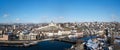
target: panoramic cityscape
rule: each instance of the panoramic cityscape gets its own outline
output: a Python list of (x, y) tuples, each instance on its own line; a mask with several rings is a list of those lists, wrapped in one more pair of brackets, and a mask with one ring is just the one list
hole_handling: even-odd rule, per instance
[(120, 6), (120, 1), (118, 0), (0, 0), (0, 50), (120, 50)]

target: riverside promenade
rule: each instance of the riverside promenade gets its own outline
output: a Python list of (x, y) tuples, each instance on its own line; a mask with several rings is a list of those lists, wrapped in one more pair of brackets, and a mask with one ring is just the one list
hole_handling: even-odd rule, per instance
[(35, 45), (40, 42), (45, 41), (59, 41), (64, 42), (73, 43), (69, 40), (66, 40), (68, 41), (64, 40), (65, 36), (60, 36), (62, 37), (54, 38), (49, 38), (38, 40), (18, 40), (14, 41), (4, 40), (6, 41), (1, 40), (0, 42), (0, 46), (12, 46), (19, 47), (23, 47), (26, 46), (24, 47)]
[(23, 40), (11, 41), (6, 41), (8, 40), (4, 41), (0, 41), (0, 46), (13, 46), (20, 47), (27, 46), (36, 45), (37, 43), (43, 41), (52, 40), (54, 39), (50, 38), (48, 39), (36, 40)]

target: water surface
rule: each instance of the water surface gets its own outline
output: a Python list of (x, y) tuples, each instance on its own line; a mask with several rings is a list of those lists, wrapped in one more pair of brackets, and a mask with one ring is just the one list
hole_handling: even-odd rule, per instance
[(55, 41), (42, 41), (44, 42), (39, 42), (37, 45), (29, 47), (0, 47), (0, 50), (64, 50), (71, 47), (72, 45), (73, 44), (63, 42)]

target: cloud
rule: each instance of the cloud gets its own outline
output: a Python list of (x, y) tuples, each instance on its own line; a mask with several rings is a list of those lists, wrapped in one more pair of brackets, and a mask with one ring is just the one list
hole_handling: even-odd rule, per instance
[(64, 19), (64, 17), (62, 16), (60, 16), (59, 19)]
[(16, 18), (16, 21), (20, 21), (20, 18)]
[(3, 17), (5, 18), (9, 17), (9, 14), (4, 14)]
[(112, 14), (112, 19), (116, 19), (118, 17), (114, 14)]
[(47, 19), (49, 17), (47, 16), (43, 16), (42, 19)]

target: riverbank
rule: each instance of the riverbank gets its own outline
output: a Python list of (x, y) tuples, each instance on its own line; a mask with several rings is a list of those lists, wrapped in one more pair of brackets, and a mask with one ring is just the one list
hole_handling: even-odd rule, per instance
[(55, 41), (51, 41), (47, 40), (49, 41), (43, 41), (38, 43), (37, 45), (29, 47), (0, 47), (0, 50), (65, 50), (71, 47), (72, 45), (73, 44), (63, 42)]
[(11, 41), (5, 40), (7, 41), (0, 41), (0, 46), (9, 46), (22, 47), (26, 47), (30, 46), (35, 45), (39, 42), (43, 41), (54, 40), (51, 38), (49, 39), (37, 40), (21, 40)]

